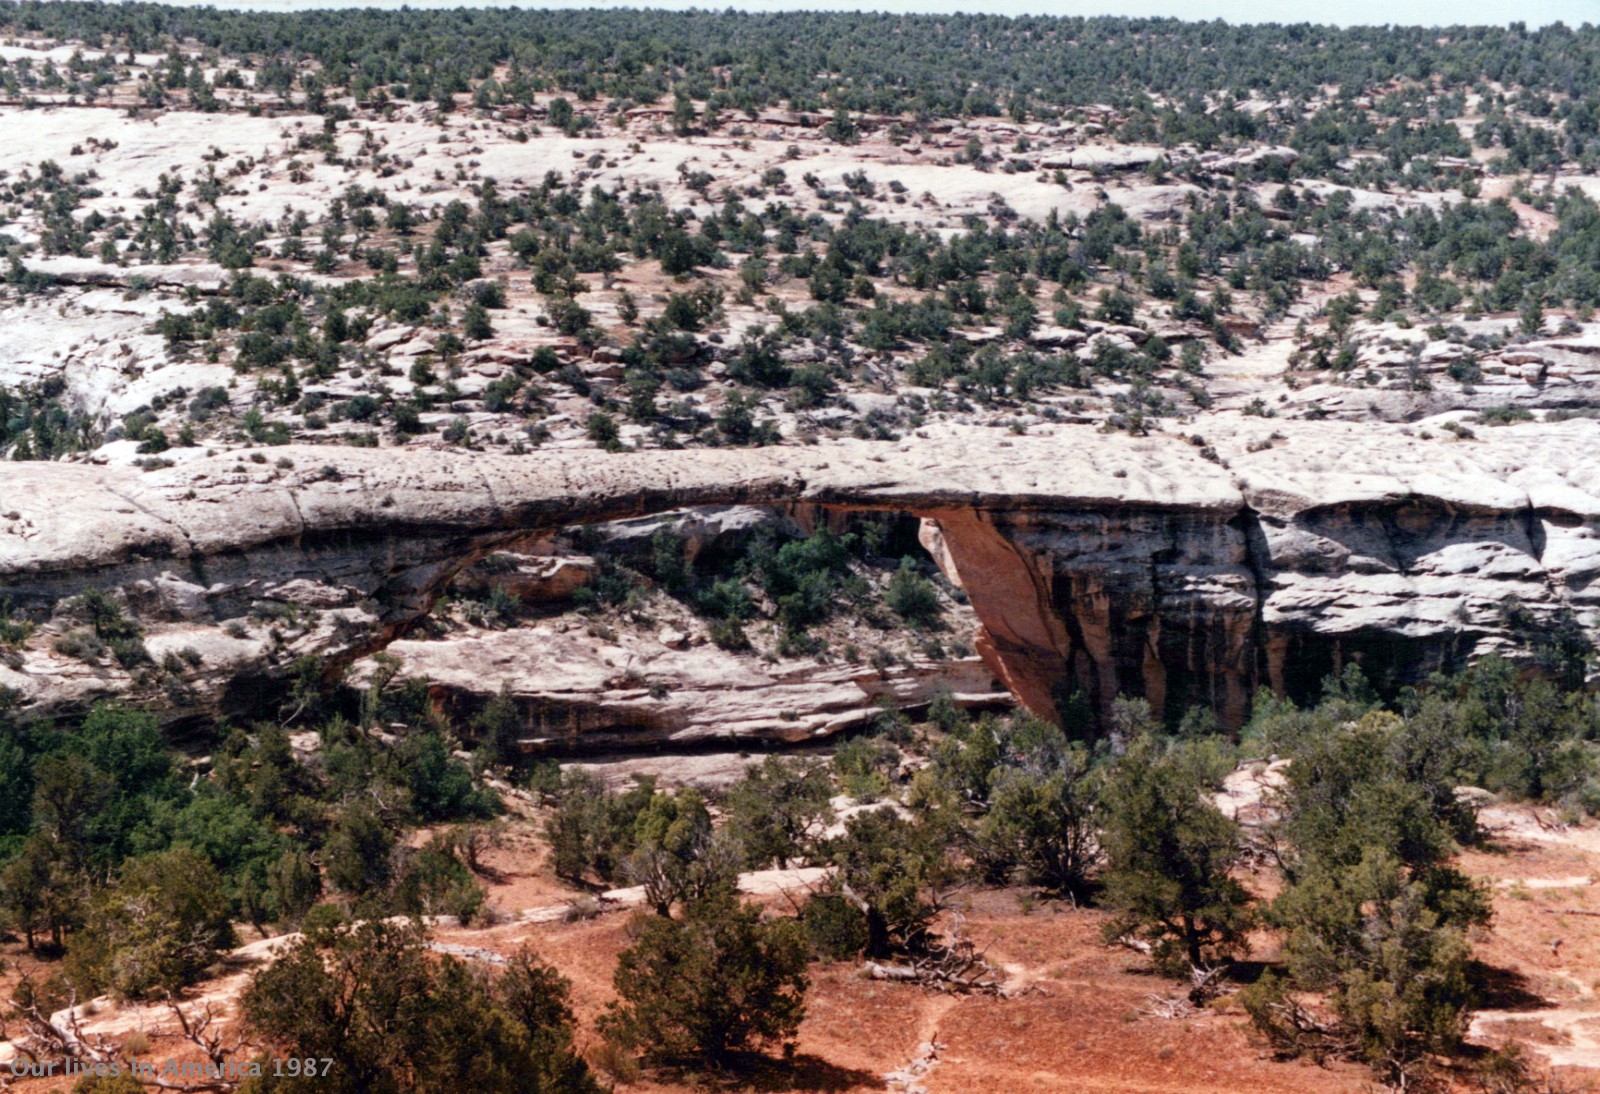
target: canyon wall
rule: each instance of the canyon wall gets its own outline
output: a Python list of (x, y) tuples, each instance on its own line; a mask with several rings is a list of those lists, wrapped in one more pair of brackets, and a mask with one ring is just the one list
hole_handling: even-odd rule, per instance
[[(0, 596), (41, 626), (0, 668), (24, 712), (64, 712), (112, 695), (155, 704), (175, 719), (249, 707), (260, 683), (284, 676), (306, 654), (343, 666), (401, 639), (460, 569), (533, 531), (688, 507), (731, 503), (913, 512), (926, 520), (924, 542), (968, 595), (982, 626), (976, 645), (992, 671), (1028, 708), (1051, 715), (1060, 696), (1077, 690), (1102, 709), (1118, 691), (1147, 696), (1158, 709), (1205, 703), (1236, 724), (1259, 686), (1305, 695), (1325, 673), (1355, 659), (1380, 681), (1398, 683), (1509, 642), (1507, 596), (1524, 609), (1516, 618), (1552, 621), (1568, 612), (1592, 634), (1600, 605), (1600, 423), (1582, 420), (1481, 430), (1479, 439), (1426, 438), (1400, 426), (1243, 420), (1209, 423), (1206, 440), (1169, 434), (1139, 438), (1065, 425), (1024, 437), (953, 425), (893, 443), (844, 442), (803, 447), (616, 454), (540, 451), (516, 458), (410, 446), (402, 451), (293, 446), (200, 459), (155, 472), (84, 464), (10, 463), (0, 479)], [(53, 638), (74, 626), (63, 600), (90, 588), (116, 593), (142, 622), (156, 666), (182, 653), (195, 667), (182, 675), (77, 661), (53, 651)]]

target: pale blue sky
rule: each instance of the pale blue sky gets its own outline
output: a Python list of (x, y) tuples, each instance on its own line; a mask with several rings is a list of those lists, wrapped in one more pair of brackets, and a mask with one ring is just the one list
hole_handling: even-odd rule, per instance
[[(1233, 23), (1306, 22), (1346, 25), (1403, 24), (1407, 25), (1504, 24), (1519, 20), (1532, 27), (1560, 21), (1572, 26), (1600, 22), (1600, 0), (1333, 0), (1329, 2), (1266, 0), (1018, 0), (742, 0), (730, 6), (753, 11), (814, 10), (866, 10), (911, 13), (977, 12), (1003, 14), (1169, 16), (1192, 20), (1222, 19)], [(353, 0), (209, 0), (217, 6), (272, 11), (312, 8), (379, 7), (449, 8), (467, 6), (542, 8), (601, 7), (644, 7), (679, 10), (693, 8), (721, 10), (730, 4), (705, 0), (645, 0), (635, 3), (586, 3), (563, 0), (387, 0), (363, 5)]]

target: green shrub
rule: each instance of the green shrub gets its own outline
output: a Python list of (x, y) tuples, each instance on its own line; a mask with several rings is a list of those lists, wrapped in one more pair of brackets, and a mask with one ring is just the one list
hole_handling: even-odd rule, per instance
[(803, 929), (794, 920), (763, 921), (761, 910), (728, 894), (690, 905), (682, 921), (652, 916), (637, 923), (637, 941), (622, 953), (613, 981), (619, 997), (600, 1021), (600, 1029), (608, 1039), (664, 1062), (723, 1063), (732, 1052), (792, 1041), (805, 1014), (807, 942)]
[(942, 610), (937, 591), (933, 583), (922, 575), (914, 561), (908, 558), (903, 560), (899, 568), (891, 579), (885, 594), (885, 603), (894, 611), (914, 626), (927, 627), (938, 623)]
[(92, 904), (84, 928), (70, 939), (67, 969), (72, 980), (86, 995), (108, 989), (124, 998), (139, 998), (176, 990), (189, 983), (216, 960), (222, 950), (235, 944), (220, 876), (207, 860), (191, 850), (181, 849), (129, 860), (123, 867), (115, 884)]
[(834, 816), (830, 803), (832, 787), (825, 764), (814, 761), (769, 757), (760, 764), (747, 767), (745, 777), (729, 790), (725, 805), (731, 830), (738, 833), (749, 868), (762, 869), (774, 863), (786, 869), (791, 858), (810, 854), (815, 843)]
[(250, 1032), (286, 1057), (336, 1060), (334, 1067), (313, 1077), (279, 1078), (272, 1074), (246, 1083), (242, 1094), (418, 1094), (446, 1090), (470, 1090), (487, 1094), (599, 1094), (600, 1088), (573, 1047), (574, 1019), (570, 1004), (570, 983), (526, 950), (514, 955), (503, 973), (490, 976), (460, 960), (429, 953), (421, 929), (380, 922), (312, 930), (253, 978), (243, 997), (243, 1015)]
[(900, 757), (899, 750), (889, 743), (865, 737), (858, 737), (843, 744), (836, 750), (832, 760), (832, 766), (840, 781), (844, 793), (862, 802), (876, 801), (888, 794), (892, 786), (890, 776), (898, 766)]
[(950, 856), (950, 833), (927, 816), (913, 821), (888, 806), (852, 815), (846, 822), (845, 833), (830, 842), (829, 855), (835, 865), (841, 893), (847, 885), (858, 901), (866, 903), (867, 953), (880, 958), (896, 951), (919, 951), (930, 943), (928, 928), (934, 913), (933, 894), (956, 875)]
[(1168, 747), (1149, 735), (1133, 741), (1110, 773), (1104, 793), (1103, 846), (1107, 864), (1103, 876), (1105, 903), (1116, 913), (1104, 928), (1108, 941), (1130, 936), (1147, 942), (1157, 966), (1176, 975), (1229, 958), (1243, 949), (1253, 920), (1248, 893), (1231, 874), (1242, 847), (1237, 824), (1218, 810), (1208, 796), (1210, 784), (1185, 747)]
[(89, 663), (96, 663), (107, 651), (107, 647), (91, 630), (80, 628), (68, 632), (56, 638), (52, 644), (53, 650), (59, 654)]
[(596, 411), (591, 413), (586, 422), (586, 433), (590, 440), (608, 452), (622, 451), (624, 446), (620, 438), (620, 429), (615, 419), (604, 411)]
[(800, 920), (815, 955), (832, 960), (846, 960), (861, 955), (868, 945), (868, 928), (866, 915), (840, 893), (822, 891), (811, 896), (801, 908)]
[(710, 636), (714, 644), (722, 649), (735, 652), (751, 649), (751, 644), (742, 623), (737, 619), (725, 619), (713, 623), (710, 629)]
[(434, 836), (424, 848), (407, 857), (394, 884), (393, 899), (395, 909), (404, 914), (429, 916), (444, 915), (456, 916), (466, 925), (482, 910), (487, 898), (486, 890), (457, 856), (447, 838)]

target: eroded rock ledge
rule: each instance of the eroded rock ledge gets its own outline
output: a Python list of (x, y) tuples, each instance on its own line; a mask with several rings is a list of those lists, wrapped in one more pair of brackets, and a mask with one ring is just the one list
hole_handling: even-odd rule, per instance
[(1241, 419), (1208, 422), (1205, 440), (1169, 434), (1138, 438), (1064, 425), (1028, 437), (954, 425), (892, 444), (859, 442), (751, 450), (600, 454), (582, 450), (503, 457), (440, 449), (369, 450), (294, 446), (266, 450), (266, 463), (230, 453), (151, 473), (79, 464), (9, 464), (0, 476), (0, 594), (41, 620), (64, 598), (91, 588), (120, 590), (147, 628), (153, 656), (194, 646), (204, 665), (180, 688), (156, 689), (133, 674), (70, 662), (36, 638), (0, 679), (39, 713), (121, 693), (191, 712), (243, 701), (242, 682), (274, 676), (308, 652), (344, 664), (399, 639), (459, 569), (533, 530), (703, 505), (808, 503), (828, 508), (906, 510), (929, 521), (925, 538), (948, 573), (966, 589), (983, 627), (977, 645), (994, 672), (1028, 707), (1047, 714), (1066, 689), (1104, 705), (1118, 690), (1147, 695), (1155, 705), (1207, 703), (1235, 723), (1258, 685), (1299, 693), (1352, 657), (1378, 676), (1405, 679), (1505, 642), (1502, 600), (1513, 595), (1537, 618), (1571, 610), (1592, 633), (1600, 606), (1600, 423), (1584, 420), (1480, 430), (1478, 440), (1422, 439), (1404, 427)]

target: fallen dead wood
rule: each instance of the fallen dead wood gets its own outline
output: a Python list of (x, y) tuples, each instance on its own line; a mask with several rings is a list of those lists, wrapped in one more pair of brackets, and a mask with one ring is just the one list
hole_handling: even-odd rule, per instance
[(1201, 1006), (1224, 993), (1229, 966), (1225, 964), (1211, 967), (1191, 967), (1191, 985), (1187, 993), (1188, 1001), (1195, 1006)]
[(925, 953), (909, 955), (904, 962), (891, 964), (873, 961), (865, 962), (863, 973), (871, 979), (917, 984), (933, 990), (962, 993), (1008, 995), (1001, 973), (986, 960), (987, 946), (981, 951), (966, 937), (961, 916), (953, 913), (949, 942)]
[[(91, 1034), (83, 1029), (74, 993), (65, 1009), (53, 1015), (47, 1014), (32, 983), (25, 976), (23, 984), (8, 1005), (9, 1015), (20, 1020), (26, 1032), (12, 1040), (19, 1058), (28, 1062), (60, 1065), (71, 1060), (86, 1075), (103, 1069), (131, 1077), (139, 1084), (166, 1091), (217, 1094), (230, 1094), (239, 1088), (245, 1075), (229, 1062), (257, 1046), (240, 1032), (226, 1038), (217, 1030), (218, 1015), (209, 1001), (187, 1012), (170, 995), (167, 1003), (184, 1039), (204, 1053), (205, 1062), (196, 1081), (176, 1081), (165, 1077), (167, 1072), (137, 1067), (121, 1045), (104, 1036)], [(0, 1089), (8, 1088), (17, 1071), (0, 1068)]]
[(1003, 984), (986, 964), (980, 968), (945, 968), (936, 963), (890, 964), (868, 961), (863, 967), (864, 972), (870, 979), (912, 983), (933, 989), (961, 993), (992, 994), (1002, 996), (1006, 994)]
[(1146, 996), (1146, 1001), (1139, 1009), (1139, 1013), (1146, 1017), (1169, 1020), (1190, 1017), (1196, 1009), (1184, 994), (1173, 994), (1151, 993)]
[(1168, 993), (1149, 993), (1140, 1011), (1144, 1016), (1163, 1019), (1176, 1019), (1190, 1016), (1212, 999), (1224, 993), (1227, 965), (1212, 967), (1195, 967), (1191, 969), (1191, 984), (1188, 990)]

